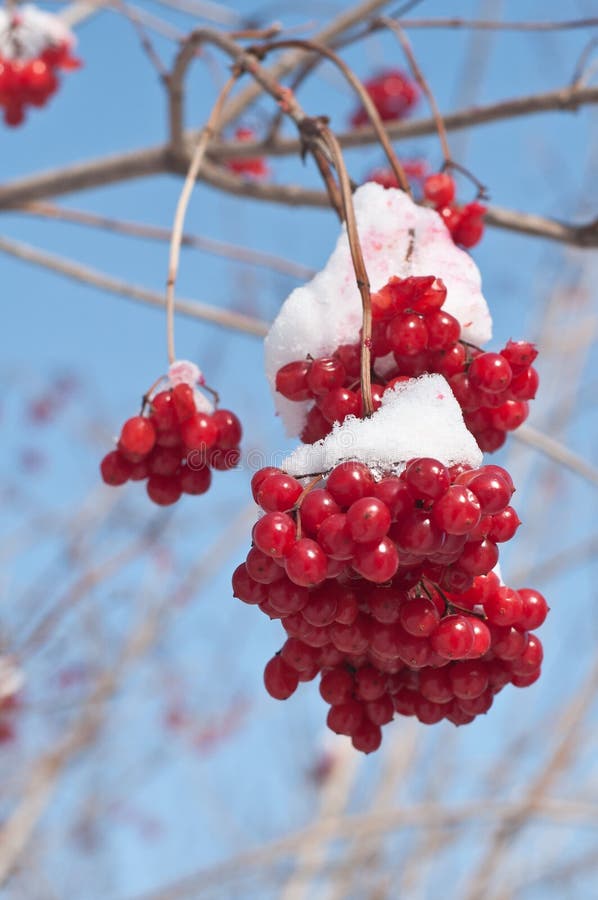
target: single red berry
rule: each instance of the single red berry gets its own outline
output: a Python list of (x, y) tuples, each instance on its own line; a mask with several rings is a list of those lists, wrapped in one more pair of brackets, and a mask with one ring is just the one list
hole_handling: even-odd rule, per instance
[(253, 529), (252, 537), (255, 544), (262, 552), (275, 559), (285, 558), (290, 552), (294, 545), (296, 537), (296, 525), (292, 517), (285, 513), (277, 512), (271, 512), (266, 514), (257, 521)]
[(311, 361), (303, 360), (289, 363), (279, 369), (276, 375), (275, 384), (276, 390), (286, 398), (293, 401), (303, 401), (309, 399), (312, 395), (308, 384), (307, 379), (311, 366)]
[(391, 523), (391, 518), (389, 510), (383, 502), (375, 497), (364, 497), (352, 503), (346, 515), (348, 524), (353, 540), (359, 543), (371, 543), (381, 540), (387, 533)]
[(233, 596), (248, 604), (254, 605), (258, 605), (266, 600), (267, 596), (267, 589), (265, 585), (255, 581), (247, 571), (246, 565), (242, 562), (235, 570), (232, 577)]
[(318, 403), (318, 408), (326, 421), (330, 424), (337, 422), (343, 422), (347, 416), (351, 415), (358, 416), (361, 414), (360, 402), (356, 392), (347, 388), (341, 387), (333, 390), (319, 398)]
[(146, 487), (148, 495), (153, 502), (159, 505), (165, 506), (173, 504), (178, 501), (181, 495), (182, 491), (180, 480), (177, 476), (151, 475), (147, 482)]
[(490, 393), (499, 393), (509, 387), (512, 379), (512, 370), (508, 362), (501, 354), (485, 352), (472, 359), (468, 372), (469, 380), (472, 385), (479, 390)]
[(196, 412), (193, 416), (181, 423), (180, 428), (181, 437), (183, 442), (188, 449), (196, 450), (204, 452), (213, 447), (217, 442), (219, 434), (217, 425), (213, 420), (212, 416), (202, 412)]
[(289, 579), (300, 586), (313, 587), (325, 580), (327, 576), (327, 559), (325, 554), (316, 542), (308, 538), (303, 538), (296, 542), (285, 560), (285, 567)]
[(190, 384), (182, 383), (174, 386), (172, 390), (172, 402), (175, 409), (178, 422), (182, 422), (191, 417), (196, 411), (195, 397), (193, 389)]
[(403, 628), (410, 634), (417, 637), (425, 637), (431, 634), (437, 626), (440, 620), (440, 616), (437, 608), (431, 600), (423, 597), (418, 597), (402, 605), (400, 611), (400, 622)]
[(229, 410), (223, 409), (216, 409), (212, 415), (212, 420), (218, 429), (217, 446), (221, 449), (234, 449), (239, 445), (242, 435), (242, 427), (240, 421), (236, 415)]
[(370, 544), (359, 544), (352, 561), (353, 568), (364, 578), (375, 583), (383, 583), (388, 581), (396, 574), (399, 564), (399, 554), (393, 541), (386, 537), (380, 541)]
[(313, 489), (303, 498), (299, 512), (302, 530), (308, 535), (315, 537), (317, 536), (321, 526), (329, 516), (340, 513), (340, 508), (330, 493), (324, 489)]
[(277, 470), (263, 479), (257, 490), (257, 502), (267, 512), (279, 511), (283, 512), (292, 508), (302, 492), (302, 486), (296, 479), (279, 470)]
[(481, 517), (481, 507), (477, 496), (465, 486), (457, 484), (450, 486), (446, 492), (434, 503), (431, 513), (432, 518), (438, 527), (450, 534), (461, 535), (467, 534), (473, 530), (479, 522)]
[(332, 390), (343, 386), (345, 381), (346, 373), (344, 366), (338, 358), (332, 357), (327, 358), (319, 358), (314, 360), (307, 375), (307, 383), (310, 389), (311, 394), (315, 396), (325, 395)]
[(334, 668), (322, 674), (319, 689), (321, 695), (324, 700), (331, 705), (339, 705), (353, 699), (354, 681), (353, 677), (347, 669), (343, 668)]
[(329, 558), (340, 560), (346, 560), (351, 558), (355, 550), (355, 543), (348, 524), (346, 515), (342, 513), (336, 513), (325, 518), (318, 531), (317, 541)]
[(188, 466), (184, 466), (180, 473), (180, 483), (183, 492), (192, 495), (200, 495), (207, 492), (210, 486), (212, 477), (209, 466), (202, 466), (195, 468)]
[(422, 457), (411, 461), (407, 466), (403, 474), (404, 481), (409, 487), (414, 497), (418, 499), (436, 500), (448, 491), (450, 483), (450, 477), (447, 467), (437, 460), (432, 458)]
[(264, 672), (264, 684), (267, 691), (274, 699), (283, 700), (287, 699), (294, 693), (298, 686), (298, 680), (297, 672), (290, 667), (279, 654), (267, 662)]
[(105, 456), (101, 462), (100, 467), (101, 475), (105, 484), (112, 486), (119, 486), (125, 483), (130, 477), (132, 470), (132, 463), (127, 460), (117, 451), (112, 451)]
[(425, 179), (423, 188), (425, 198), (430, 201), (436, 206), (444, 207), (451, 203), (455, 196), (455, 183), (452, 177), (447, 173), (436, 173), (429, 176)]
[(466, 657), (473, 647), (474, 641), (474, 632), (469, 618), (462, 615), (449, 615), (441, 620), (430, 638), (431, 647), (441, 656), (450, 659), (462, 659)]
[(148, 418), (141, 416), (136, 416), (127, 420), (122, 427), (119, 444), (123, 451), (138, 457), (146, 456), (153, 449), (156, 439), (156, 431), (153, 424)]
[(351, 461), (339, 464), (332, 471), (328, 477), (326, 487), (336, 502), (342, 507), (348, 507), (357, 500), (371, 495), (375, 485), (370, 469), (363, 463)]
[(354, 749), (367, 754), (374, 752), (380, 747), (382, 740), (382, 732), (380, 727), (365, 717), (359, 727), (352, 732), (351, 738)]
[(354, 700), (350, 700), (338, 705), (331, 706), (327, 716), (327, 725), (334, 733), (350, 736), (354, 734), (361, 726), (364, 718), (364, 713), (362, 704)]
[(516, 624), (518, 628), (521, 628), (527, 631), (534, 630), (542, 625), (545, 620), (549, 610), (546, 600), (541, 593), (533, 589), (521, 588), (518, 592), (522, 602), (522, 612)]

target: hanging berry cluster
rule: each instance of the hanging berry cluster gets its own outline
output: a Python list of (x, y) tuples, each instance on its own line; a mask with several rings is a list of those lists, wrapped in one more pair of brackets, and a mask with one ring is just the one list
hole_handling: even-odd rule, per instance
[(141, 413), (127, 420), (123, 425), (116, 449), (105, 455), (100, 467), (103, 481), (110, 486), (119, 486), (129, 481), (146, 481), (147, 494), (154, 503), (164, 506), (177, 502), (183, 494), (200, 495), (209, 490), (213, 469), (224, 471), (236, 467), (240, 455), (239, 446), (242, 434), (241, 424), (237, 416), (229, 410), (214, 408), (206, 396), (198, 388), (205, 385), (202, 375), (194, 364), (179, 360), (171, 366), (167, 385), (164, 389), (152, 391), (144, 397)]
[(454, 180), (447, 172), (428, 175), (423, 184), (424, 198), (432, 204), (439, 214), (454, 240), (456, 244), (466, 248), (470, 248), (478, 244), (484, 234), (484, 216), (486, 212), (486, 207), (478, 201), (473, 201), (463, 205), (455, 203), (456, 186)]
[(15, 13), (0, 11), (0, 104), (3, 108), (4, 122), (10, 126), (19, 126), (24, 120), (27, 106), (43, 107), (59, 87), (58, 71), (78, 68), (81, 62), (72, 55), (75, 39), (73, 35), (57, 16), (42, 11), (31, 5), (25, 5)]
[(541, 625), (547, 613), (546, 601), (537, 591), (505, 587), (492, 570), (498, 561), (498, 544), (512, 539), (520, 522), (510, 502), (514, 487), (508, 472), (497, 466), (446, 466), (431, 457), (409, 461), (402, 474), (376, 478), (368, 466), (357, 461), (338, 464), (325, 480), (304, 489), (299, 481), (275, 468), (261, 469), (252, 480), (253, 496), (265, 512), (253, 528), (253, 547), (233, 575), (234, 595), (282, 623), (288, 638), (279, 653), (267, 664), (264, 675), (266, 689), (276, 699), (287, 699), (300, 683), (320, 676), (320, 694), (331, 706), (326, 723), (333, 731), (350, 736), (356, 749), (368, 752), (378, 749), (382, 738), (381, 727), (399, 715), (415, 715), (422, 723), (433, 724), (445, 718), (459, 726), (488, 711), (495, 696), (508, 682), (523, 688), (538, 679), (543, 655), (540, 640), (529, 631)]
[[(370, 79), (364, 82), (364, 86), (383, 121), (390, 121), (404, 118), (416, 104), (419, 98), (419, 94), (416, 84), (408, 74), (398, 69), (386, 69)], [(351, 126), (355, 128), (361, 127), (369, 123), (369, 117), (364, 107), (360, 106), (353, 114), (350, 121)]]
[[(380, 406), (384, 392), (402, 380), (428, 372), (441, 374), (446, 378), (463, 411), (466, 425), (475, 437), (481, 450), (491, 452), (502, 446), (508, 432), (516, 429), (528, 416), (528, 400), (534, 399), (538, 385), (538, 374), (531, 364), (537, 355), (534, 345), (524, 341), (509, 341), (499, 353), (485, 352), (462, 340), (460, 321), (442, 309), (447, 293), (442, 279), (431, 276), (392, 277), (381, 290), (372, 295), (372, 325), (371, 354), (373, 367), (372, 398), (374, 409)], [(330, 356), (297, 360), (280, 367), (276, 375), (276, 390), (290, 401), (315, 401), (308, 412), (301, 438), (304, 443), (313, 443), (328, 434), (336, 422), (343, 422), (348, 415), (363, 416), (363, 400), (359, 383), (361, 363), (360, 343), (340, 345)]]

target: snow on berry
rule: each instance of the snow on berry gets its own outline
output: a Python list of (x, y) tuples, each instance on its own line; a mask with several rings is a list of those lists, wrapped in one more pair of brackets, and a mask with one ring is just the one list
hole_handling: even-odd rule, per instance
[[(327, 473), (301, 482), (285, 471), (271, 467), (256, 473), (252, 481), (253, 496), (264, 511), (253, 530), (253, 546), (233, 574), (233, 595), (281, 623), (287, 637), (280, 651), (265, 665), (264, 684), (271, 697), (287, 700), (301, 683), (320, 678), (320, 695), (330, 707), (326, 723), (333, 732), (349, 736), (356, 750), (369, 753), (380, 747), (383, 729), (396, 715), (414, 716), (427, 725), (446, 719), (456, 725), (465, 725), (491, 708), (495, 695), (509, 683), (521, 688), (532, 684), (540, 675), (543, 645), (532, 631), (544, 623), (548, 610), (544, 596), (532, 589), (512, 590), (497, 575), (498, 543), (511, 538), (511, 532), (490, 538), (510, 507), (514, 486), (507, 471), (494, 465), (480, 467), (477, 451), (467, 461), (462, 451), (474, 442), (461, 423), (462, 449), (451, 466), (429, 455), (404, 459), (400, 473), (396, 467), (385, 470), (366, 449), (365, 458), (337, 462)], [(411, 402), (410, 416), (416, 415), (418, 392), (441, 379), (430, 377), (398, 389), (396, 399), (385, 400), (386, 408)], [(377, 412), (379, 437), (385, 429), (383, 408)], [(449, 417), (439, 416), (440, 430), (450, 427)], [(351, 449), (361, 453), (364, 445), (357, 439)]]
[(57, 71), (77, 68), (81, 63), (71, 54), (75, 44), (75, 37), (58, 16), (53, 15), (28, 4), (21, 7), (16, 12), (0, 9), (0, 104), (4, 109), (4, 120), (10, 127), (23, 123), (26, 106), (42, 107), (59, 86)]
[[(471, 257), (455, 246), (439, 215), (433, 209), (417, 206), (404, 192), (369, 183), (355, 191), (354, 200), (358, 230), (372, 291), (377, 293), (393, 278), (405, 279), (411, 276), (432, 276), (442, 280), (447, 292), (441, 308), (456, 320), (460, 326), (460, 339), (478, 345), (486, 343), (491, 337), (491, 318), (481, 290), (481, 276)], [(358, 338), (362, 320), (361, 298), (356, 283), (346, 232), (343, 228), (336, 247), (324, 268), (309, 283), (294, 290), (284, 303), (268, 334), (265, 344), (266, 371), (275, 399), (276, 407), (290, 435), (298, 435), (303, 429), (310, 404), (306, 397), (294, 402), (276, 391), (277, 374), (282, 367), (294, 361), (332, 356), (341, 346), (354, 346)]]
[(350, 459), (358, 459), (376, 473), (384, 471), (401, 472), (407, 460), (419, 456), (433, 456), (447, 466), (466, 464), (472, 467), (480, 466), (482, 455), (473, 437), (464, 424), (461, 410), (452, 393), (446, 380), (440, 375), (425, 375), (418, 378), (400, 382), (382, 395), (380, 407), (368, 418), (349, 417), (334, 425), (330, 434), (316, 443), (300, 445), (282, 464), (285, 471), (296, 477), (330, 470), (338, 463)]
[(229, 410), (216, 408), (199, 387), (204, 385), (203, 375), (195, 364), (185, 361), (177, 361), (171, 365), (162, 390), (155, 388), (144, 398), (141, 412), (124, 423), (116, 448), (105, 456), (100, 465), (102, 479), (108, 485), (119, 486), (129, 481), (146, 481), (147, 494), (154, 503), (165, 506), (175, 503), (184, 494), (200, 495), (210, 488), (213, 470), (223, 471), (236, 467), (240, 455), (239, 446), (242, 434), (241, 424), (237, 416)]

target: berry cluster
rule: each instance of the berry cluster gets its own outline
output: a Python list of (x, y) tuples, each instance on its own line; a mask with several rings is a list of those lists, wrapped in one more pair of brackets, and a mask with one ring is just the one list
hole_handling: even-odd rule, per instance
[[(225, 165), (227, 169), (235, 174), (249, 177), (258, 180), (267, 178), (269, 174), (269, 169), (266, 160), (262, 157), (256, 157), (254, 158), (232, 158), (226, 161)], [(256, 135), (252, 128), (245, 127), (238, 127), (235, 132), (235, 139), (241, 142), (247, 142), (255, 139)]]
[(18, 127), (24, 120), (26, 106), (43, 107), (59, 86), (57, 71), (78, 68), (81, 63), (71, 54), (75, 39), (58, 18), (30, 7), (25, 7), (22, 12), (0, 17), (0, 104), (3, 108), (5, 124)]
[[(418, 100), (419, 93), (415, 83), (407, 73), (397, 69), (386, 69), (374, 77), (364, 82), (364, 86), (383, 121), (397, 120), (405, 117)], [(360, 106), (353, 114), (350, 121), (352, 127), (360, 127), (369, 123), (369, 117), (364, 107)]]
[[(538, 374), (532, 364), (537, 355), (536, 347), (525, 341), (509, 341), (499, 353), (485, 352), (461, 340), (461, 326), (457, 319), (442, 309), (447, 292), (442, 280), (431, 276), (411, 276), (404, 279), (393, 277), (379, 292), (372, 294), (372, 399), (375, 410), (380, 406), (383, 393), (401, 380), (426, 373), (438, 373), (446, 378), (463, 411), (466, 424), (483, 451), (492, 452), (505, 442), (507, 432), (518, 428), (528, 415), (528, 400), (534, 399), (538, 384)], [(360, 344), (341, 345), (330, 357), (292, 361), (280, 368), (276, 375), (276, 390), (290, 401), (315, 400), (314, 405), (309, 409), (301, 437), (303, 443), (312, 443), (327, 435), (335, 422), (342, 422), (348, 415), (363, 416), (362, 395), (359, 387), (360, 365)]]
[(182, 494), (201, 495), (211, 487), (211, 469), (224, 471), (236, 467), (239, 459), (239, 445), (242, 434), (241, 422), (233, 412), (223, 409), (212, 409), (205, 396), (187, 381), (180, 381), (150, 396), (144, 397), (141, 413), (127, 420), (123, 425), (116, 449), (110, 452), (103, 458), (100, 468), (103, 481), (108, 485), (119, 486), (128, 481), (146, 481), (147, 494), (154, 503), (165, 506), (177, 502)]
[(302, 681), (310, 681), (320, 674), (320, 694), (331, 706), (326, 723), (333, 731), (351, 736), (355, 749), (370, 753), (381, 745), (381, 729), (396, 713), (414, 716), (429, 725), (445, 718), (458, 725), (467, 723), (491, 707), (494, 695), (508, 683), (524, 688), (540, 676), (542, 644), (530, 631), (542, 624), (548, 611), (545, 599), (533, 589), (516, 591), (502, 584), (493, 570), (498, 560), (498, 544), (512, 538), (520, 522), (510, 502), (514, 487), (508, 472), (497, 466), (446, 466), (431, 457), (411, 460), (400, 475), (390, 474), (376, 481), (369, 467), (358, 461), (341, 463), (332, 470), (323, 486), (303, 488), (300, 482), (276, 468), (261, 469), (252, 480), (253, 496), (265, 512), (253, 528), (253, 546), (233, 576), (233, 595), (280, 621), (288, 636), (280, 652), (267, 663), (264, 676), (267, 691), (276, 699), (287, 699)]
[(476, 201), (461, 205), (455, 203), (456, 186), (452, 177), (447, 173), (435, 173), (427, 177), (423, 184), (424, 199), (433, 205), (443, 220), (455, 243), (466, 248), (470, 248), (476, 245), (481, 240), (484, 230), (484, 216), (487, 208), (482, 204)]

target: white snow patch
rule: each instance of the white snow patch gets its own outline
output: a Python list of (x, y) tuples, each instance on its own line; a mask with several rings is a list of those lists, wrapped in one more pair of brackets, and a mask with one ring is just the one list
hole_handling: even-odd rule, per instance
[[(471, 257), (455, 245), (441, 218), (434, 210), (416, 205), (405, 193), (397, 189), (386, 189), (376, 183), (366, 183), (355, 192), (354, 201), (358, 231), (372, 292), (382, 288), (391, 276), (432, 275), (442, 278), (448, 291), (444, 309), (460, 321), (463, 339), (481, 346), (490, 340), (492, 323), (487, 304), (481, 292), (481, 276)], [(277, 409), (290, 436), (301, 432), (310, 402), (297, 403), (287, 400), (275, 391), (275, 374), (281, 366), (310, 354), (317, 357), (332, 353), (341, 343), (356, 343), (362, 320), (361, 301), (354, 274), (346, 232), (344, 225), (336, 247), (324, 268), (308, 283), (294, 290), (284, 303), (265, 340), (265, 366)], [(405, 258), (411, 242), (410, 229), (415, 233), (412, 253), (408, 262)]]
[(416, 457), (433, 457), (448, 466), (462, 462), (476, 468), (482, 464), (482, 455), (473, 436), (465, 426), (461, 410), (447, 382), (441, 375), (426, 375), (400, 383), (384, 394), (381, 407), (368, 418), (362, 420), (351, 415), (341, 424), (335, 424), (331, 433), (313, 445), (300, 445), (282, 464), (282, 469), (296, 477), (327, 472), (340, 462), (355, 459), (365, 462), (377, 475), (402, 471), (408, 461)]
[(14, 12), (9, 12), (4, 9), (0, 10), (0, 56), (11, 59), (16, 57), (30, 59), (38, 57), (49, 46), (66, 42), (72, 49), (76, 42), (74, 34), (64, 23), (60, 17), (39, 9), (30, 3), (17, 8)]

